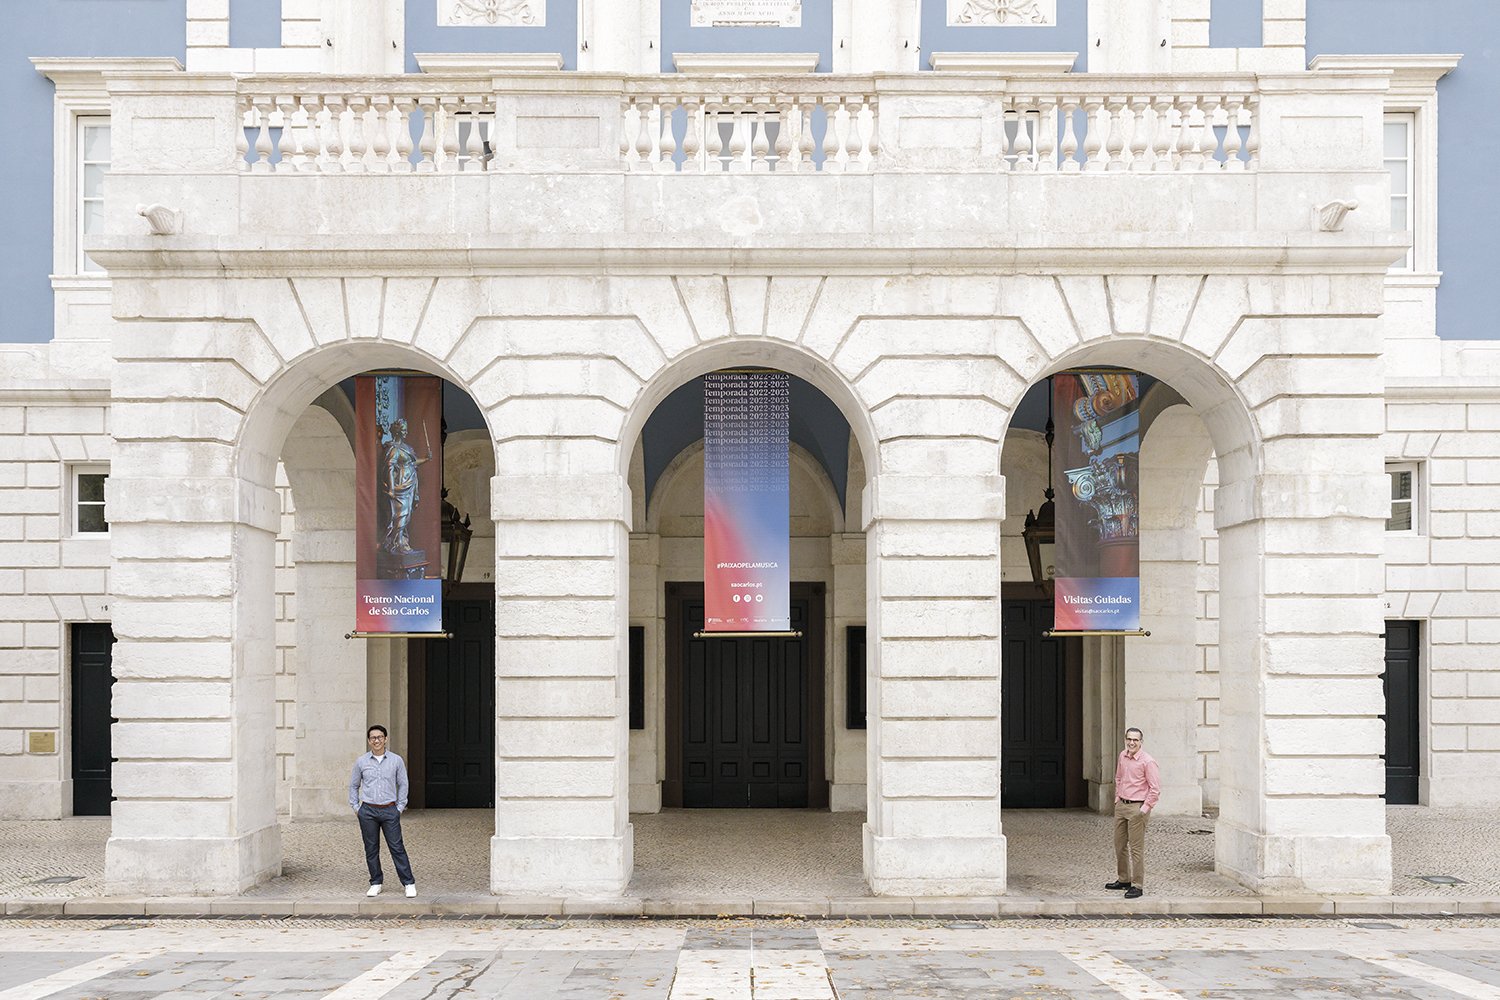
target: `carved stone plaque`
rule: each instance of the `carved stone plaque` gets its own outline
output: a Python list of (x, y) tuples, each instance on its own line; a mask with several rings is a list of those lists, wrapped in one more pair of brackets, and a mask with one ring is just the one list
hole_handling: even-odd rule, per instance
[(692, 27), (801, 27), (801, 0), (690, 0), (690, 22)]
[(1056, 24), (1056, 0), (947, 0), (948, 26), (1051, 26)]
[(436, 0), (438, 26), (540, 27), (545, 26), (546, 0)]
[(35, 754), (55, 754), (57, 750), (57, 731), (28, 731), (28, 753)]

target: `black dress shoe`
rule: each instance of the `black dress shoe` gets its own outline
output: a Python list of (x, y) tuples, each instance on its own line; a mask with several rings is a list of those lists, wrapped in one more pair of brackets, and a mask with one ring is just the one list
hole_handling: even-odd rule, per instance
[(1126, 890), (1124, 896), (1128, 899), (1133, 899), (1141, 897), (1143, 894), (1143, 890), (1139, 887), (1132, 886)]
[(1117, 880), (1105, 885), (1106, 890), (1128, 890), (1132, 887), (1132, 883), (1127, 881), (1121, 881)]

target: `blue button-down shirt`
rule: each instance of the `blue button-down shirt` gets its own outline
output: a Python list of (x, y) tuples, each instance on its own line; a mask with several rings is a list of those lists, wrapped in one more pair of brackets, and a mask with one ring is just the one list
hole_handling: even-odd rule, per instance
[(396, 753), (387, 751), (379, 761), (372, 753), (366, 752), (355, 761), (349, 783), (349, 802), (351, 809), (357, 810), (361, 802), (381, 804), (395, 802), (399, 813), (405, 811), (408, 801), (409, 787), (407, 771), (403, 759)]

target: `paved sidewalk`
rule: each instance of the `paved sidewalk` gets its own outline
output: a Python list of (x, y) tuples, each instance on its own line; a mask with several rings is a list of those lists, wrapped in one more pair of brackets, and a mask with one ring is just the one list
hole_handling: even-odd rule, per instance
[[(788, 811), (679, 811), (634, 817), (636, 872), (624, 898), (615, 900), (505, 899), (489, 894), (488, 869), (493, 816), (489, 811), (432, 811), (410, 814), (404, 825), (421, 895), (414, 904), (392, 892), (371, 903), (363, 898), (365, 876), (357, 826), (352, 821), (283, 823), (284, 875), (235, 898), (168, 900), (104, 899), (103, 852), (109, 829), (107, 818), (0, 823), (0, 895), (9, 912), (351, 914), (362, 913), (522, 913), (882, 915), (1036, 913), (1281, 913), (1500, 912), (1500, 812), (1393, 807), (1387, 813), (1395, 860), (1394, 892), (1390, 897), (1263, 899), (1213, 871), (1212, 818), (1158, 817), (1149, 835), (1151, 881), (1146, 898), (1129, 903), (1101, 887), (1113, 874), (1108, 818), (1077, 811), (1013, 811), (1004, 816), (1010, 868), (1008, 894), (999, 898), (956, 901), (870, 896), (861, 874), (861, 814)], [(1417, 875), (1453, 875), (1460, 883), (1434, 886)]]

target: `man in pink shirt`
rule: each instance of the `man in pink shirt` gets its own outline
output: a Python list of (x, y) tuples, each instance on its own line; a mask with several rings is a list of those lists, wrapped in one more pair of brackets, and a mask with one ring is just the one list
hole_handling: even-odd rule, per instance
[(1114, 846), (1117, 864), (1117, 880), (1106, 885), (1109, 890), (1125, 890), (1125, 898), (1132, 899), (1142, 897), (1145, 866), (1144, 838), (1149, 815), (1160, 797), (1160, 777), (1157, 763), (1142, 747), (1143, 733), (1133, 726), (1125, 731), (1125, 748), (1118, 756), (1115, 780)]

